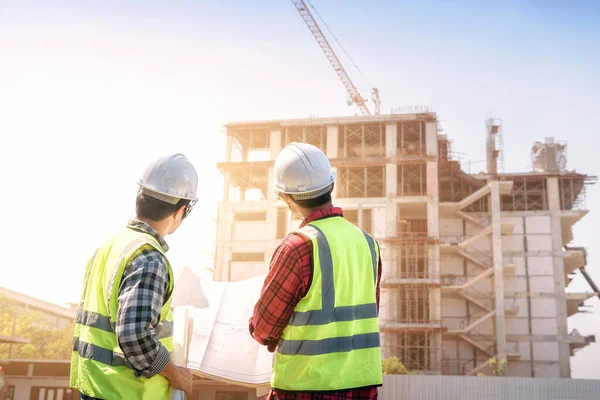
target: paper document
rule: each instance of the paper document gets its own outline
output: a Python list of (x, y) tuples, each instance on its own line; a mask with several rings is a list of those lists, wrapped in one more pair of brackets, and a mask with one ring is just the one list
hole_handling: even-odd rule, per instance
[[(249, 387), (259, 387), (267, 385), (271, 376), (273, 357), (264, 346), (259, 345), (250, 335), (248, 329), (248, 322), (252, 314), (253, 308), (259, 297), (265, 275), (239, 282), (226, 282), (202, 281), (201, 284), (204, 294), (208, 300), (208, 307), (202, 308), (188, 307), (188, 315), (193, 321), (191, 341), (187, 350), (187, 366), (195, 374), (217, 380)], [(180, 294), (180, 298), (190, 298), (197, 296), (192, 293)], [(190, 290), (192, 285), (181, 284), (182, 290)], [(179, 290), (176, 282), (175, 291)]]

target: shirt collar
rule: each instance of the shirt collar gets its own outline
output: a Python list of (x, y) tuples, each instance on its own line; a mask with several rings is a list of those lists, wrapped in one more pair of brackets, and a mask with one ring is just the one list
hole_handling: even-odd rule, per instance
[(329, 217), (339, 216), (343, 217), (343, 213), (342, 208), (338, 207), (331, 207), (331, 208), (314, 211), (307, 216), (299, 227), (301, 228), (310, 223), (317, 220)]
[(154, 229), (146, 223), (135, 219), (131, 219), (128, 223), (128, 227), (132, 229), (137, 230), (150, 235), (154, 237), (160, 245), (163, 251), (166, 252), (169, 250), (169, 246), (161, 235)]

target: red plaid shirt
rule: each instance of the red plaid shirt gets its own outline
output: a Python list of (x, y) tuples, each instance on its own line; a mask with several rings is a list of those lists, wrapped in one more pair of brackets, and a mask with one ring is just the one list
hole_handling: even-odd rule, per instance
[[(271, 260), (269, 273), (266, 278), (260, 298), (255, 306), (253, 315), (250, 321), (250, 330), (253, 336), (260, 344), (269, 346), (269, 351), (274, 351), (277, 343), (288, 323), (296, 305), (307, 293), (310, 285), (312, 270), (312, 245), (310, 240), (303, 235), (291, 234), (286, 237), (275, 251)], [(378, 394), (377, 387), (324, 393), (308, 393), (272, 391), (272, 394), (283, 400), (376, 400)], [(341, 208), (334, 207), (313, 212), (302, 222), (300, 228), (313, 221), (332, 216), (343, 216)], [(379, 307), (380, 283), (382, 267), (380, 258), (379, 263), (377, 289), (377, 307)]]

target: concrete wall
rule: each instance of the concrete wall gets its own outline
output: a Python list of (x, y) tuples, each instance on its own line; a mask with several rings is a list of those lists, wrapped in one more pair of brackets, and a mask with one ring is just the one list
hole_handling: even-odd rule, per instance
[[(64, 400), (71, 399), (70, 394), (68, 391), (69, 383), (69, 378), (39, 378), (17, 377), (8, 377), (8, 385), (15, 385), (15, 393), (14, 400), (30, 400), (31, 392), (33, 387), (56, 388), (54, 396), (54, 400)], [(62, 397), (57, 397), (58, 394), (62, 394)]]
[[(510, 361), (511, 374), (516, 376), (555, 377), (564, 376), (567, 369), (561, 355), (561, 330), (555, 295), (557, 290), (555, 261), (553, 256), (556, 246), (554, 242), (551, 213), (547, 211), (537, 212), (502, 213), (502, 223), (513, 223), (514, 228), (510, 235), (502, 235), (502, 249), (504, 265), (515, 264), (515, 271), (503, 273), (504, 306), (507, 311), (504, 316), (507, 338), (506, 353), (520, 353), (520, 359)], [(443, 324), (450, 329), (457, 329), (468, 309), (471, 314), (482, 311), (478, 307), (468, 302), (455, 294), (444, 293), (442, 307)], [(462, 234), (468, 236), (476, 234), (481, 228), (459, 218), (443, 217), (440, 221), (440, 233), (442, 238)], [(464, 260), (459, 256), (444, 252), (441, 269), (442, 277), (449, 275), (462, 275), (464, 270)], [(461, 348), (460, 341), (449, 336), (444, 338), (443, 353), (446, 361), (454, 362), (460, 357), (467, 355), (455, 350)], [(475, 249), (490, 253), (490, 236), (480, 238), (470, 243), (466, 250)], [(475, 284), (472, 288), (485, 293), (493, 293), (493, 275)], [(480, 334), (493, 333), (491, 324), (485, 323), (476, 328)], [(467, 266), (468, 275), (472, 276), (482, 269), (468, 261)]]
[(238, 281), (248, 279), (262, 274), (266, 272), (265, 267), (266, 262), (230, 262), (230, 281)]
[(263, 240), (267, 239), (266, 234), (266, 230), (267, 226), (266, 221), (236, 221), (233, 226), (233, 240)]
[[(535, 378), (490, 377), (424, 376), (405, 376), (384, 376), (384, 386), (379, 390), (379, 398), (383, 400), (452, 400), (456, 399), (467, 400), (486, 400), (499, 399), (522, 400), (596, 400), (600, 391), (600, 380), (586, 380)], [(554, 365), (539, 364), (535, 368), (547, 375), (551, 375), (556, 368)]]

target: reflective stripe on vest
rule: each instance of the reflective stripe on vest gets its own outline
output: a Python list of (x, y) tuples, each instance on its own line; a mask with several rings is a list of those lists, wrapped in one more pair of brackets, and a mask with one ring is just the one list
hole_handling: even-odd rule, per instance
[[(308, 225), (306, 230), (312, 230), (317, 241), (321, 271), (321, 281), (322, 305), (323, 309), (303, 312), (293, 312), (289, 325), (293, 326), (322, 325), (342, 321), (352, 321), (371, 318), (377, 318), (378, 314), (376, 303), (363, 304), (354, 306), (347, 306), (335, 307), (335, 290), (333, 276), (333, 263), (330, 246), (322, 230), (313, 225)], [(379, 332), (368, 334), (361, 334), (345, 337), (329, 338), (317, 341), (295, 340), (281, 340), (278, 349), (278, 353), (283, 354), (315, 355), (350, 351), (354, 349), (362, 349), (376, 347), (380, 347)], [(369, 235), (365, 233), (370, 252), (375, 282), (377, 278), (378, 261), (376, 255), (375, 242)]]
[[(115, 329), (116, 323), (110, 321), (109, 317), (104, 316), (98, 313), (78, 309), (76, 315), (76, 323), (95, 328), (111, 333), (115, 333)], [(173, 322), (164, 320), (157, 326), (156, 331), (158, 339), (162, 339), (173, 336)]]
[(109, 350), (103, 348), (80, 340), (76, 336), (73, 340), (73, 351), (77, 352), (80, 357), (93, 360), (110, 366), (124, 366), (128, 368), (133, 369), (131, 365), (125, 358), (123, 354)]
[(345, 337), (330, 338), (319, 340), (284, 340), (277, 350), (281, 354), (304, 355), (318, 355), (332, 353), (347, 352), (355, 350), (380, 347), (380, 337), (378, 331), (377, 333), (359, 334), (351, 336)]
[(379, 250), (374, 239), (341, 217), (332, 217), (313, 222), (296, 232), (310, 238), (313, 248), (313, 271), (311, 284), (304, 298), (298, 303), (280, 340), (275, 358), (271, 386), (277, 389), (293, 391), (328, 391), (380, 385), (382, 381), (380, 341), (376, 300), (376, 288), (379, 260)]
[[(71, 366), (70, 386), (89, 396), (100, 398), (168, 399), (170, 388), (167, 379), (157, 374), (151, 378), (140, 377), (133, 367), (125, 358), (119, 346), (115, 331), (118, 306), (118, 292), (123, 273), (133, 259), (145, 246), (149, 246), (164, 254), (158, 242), (151, 235), (128, 228), (104, 244), (92, 258), (87, 268), (79, 308), (77, 312)], [(161, 344), (170, 352), (172, 348), (173, 323), (170, 305), (174, 279), (171, 268), (167, 260), (167, 266), (169, 283), (166, 301), (161, 309), (160, 317), (161, 321), (156, 327), (156, 333)]]

